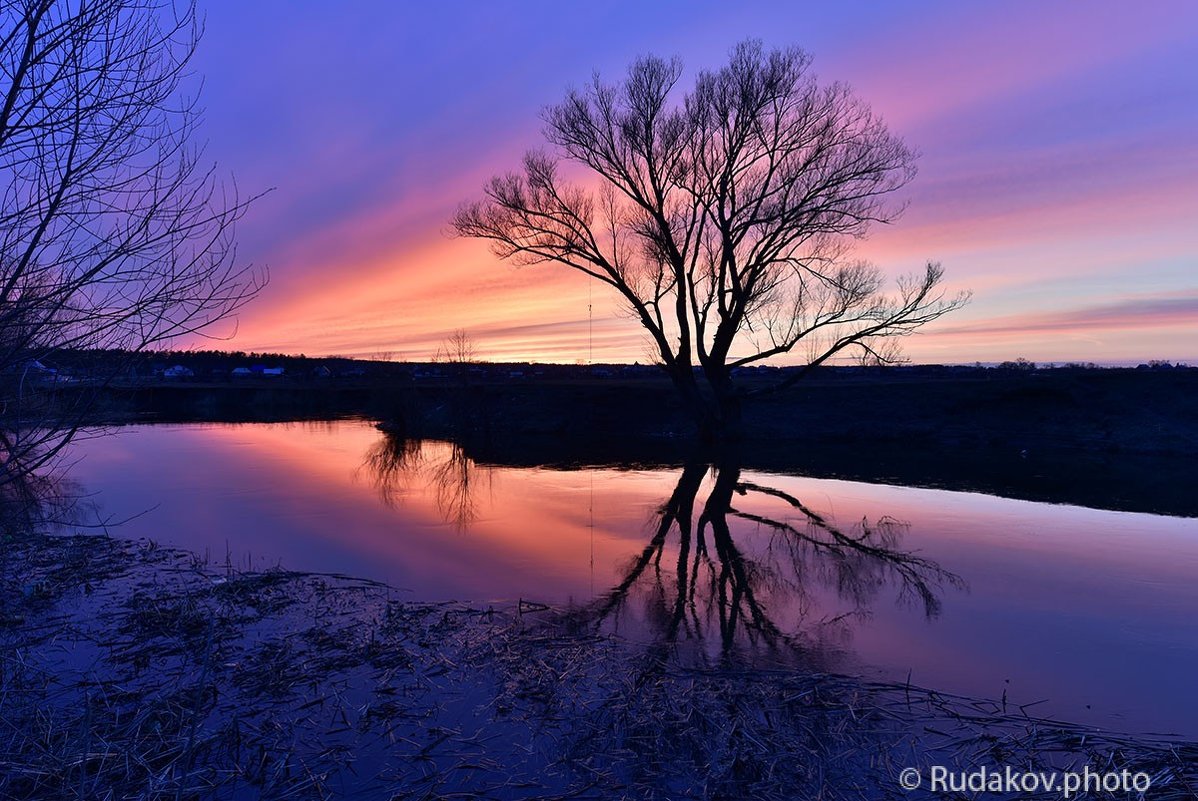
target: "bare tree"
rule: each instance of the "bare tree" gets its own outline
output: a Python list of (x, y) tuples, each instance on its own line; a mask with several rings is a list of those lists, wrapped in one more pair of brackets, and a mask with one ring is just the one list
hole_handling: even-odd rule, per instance
[(473, 338), (466, 329), (456, 329), (443, 340), (434, 358), (435, 361), (449, 364), (464, 365), (474, 363), (477, 359), (477, 347)]
[[(808, 370), (847, 350), (884, 362), (899, 358), (890, 343), (966, 303), (967, 295), (945, 296), (940, 265), (929, 263), (922, 274), (902, 279), (890, 294), (878, 267), (848, 257), (849, 244), (876, 222), (889, 223), (902, 211), (890, 198), (915, 175), (915, 154), (842, 84), (820, 85), (810, 73), (810, 57), (798, 48), (765, 52), (757, 42), (737, 45), (726, 67), (698, 75), (693, 89), (678, 98), (681, 63), (650, 56), (634, 61), (623, 83), (593, 82), (543, 112), (548, 149), (527, 153), (521, 170), (492, 178), (481, 199), (461, 206), (452, 221), (457, 234), (490, 240), (497, 255), (520, 264), (552, 262), (574, 268), (611, 287), (649, 334), (656, 354), (707, 435), (734, 435), (744, 393), (732, 384), (733, 369), (792, 352), (804, 357)], [(577, 183), (566, 179), (563, 164), (587, 176)], [(800, 370), (779, 385), (754, 391), (772, 391), (795, 381)]]
[[(136, 354), (187, 334), (210, 331), (215, 323), (228, 319), (263, 286), (265, 275), (237, 261), (231, 231), (248, 203), (222, 185), (191, 144), (199, 117), (194, 99), (185, 96), (187, 67), (201, 33), (193, 3), (173, 0), (3, 0), (0, 4), (0, 359), (1, 481), (51, 459), (74, 434), (87, 408), (87, 393), (53, 386), (40, 364), (56, 353), (101, 348)], [(91, 376), (90, 386), (111, 380), (109, 375)]]

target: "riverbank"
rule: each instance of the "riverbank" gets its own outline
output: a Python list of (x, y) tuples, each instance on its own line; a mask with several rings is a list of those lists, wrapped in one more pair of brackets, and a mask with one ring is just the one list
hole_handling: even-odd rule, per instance
[[(1017, 370), (925, 368), (906, 371), (824, 371), (786, 393), (765, 397), (746, 408), (744, 467), (757, 470), (987, 493), (1030, 500), (1198, 517), (1198, 499), (1191, 489), (1192, 459), (1198, 451), (1198, 370)], [(455, 440), (478, 462), (508, 466), (551, 465), (676, 466), (695, 456), (688, 422), (670, 384), (660, 378), (611, 376), (565, 377), (550, 373), (488, 380), (442, 378), (422, 381), (385, 375), (347, 382), (270, 380), (215, 383), (156, 383), (110, 388), (96, 408), (95, 422), (264, 422), (361, 416), (381, 421), (400, 436)]]
[[(1151, 370), (1101, 369), (1008, 370), (963, 368), (915, 368), (872, 371), (822, 370), (788, 390), (745, 403), (745, 433), (750, 441), (784, 440), (797, 443), (889, 443), (913, 446), (1051, 452), (1080, 451), (1118, 454), (1191, 455), (1198, 449), (1198, 369)], [(103, 422), (277, 421), (359, 415), (391, 418), (430, 433), (483, 429), (516, 435), (603, 436), (648, 439), (688, 436), (692, 427), (667, 380), (652, 373), (633, 378), (605, 375), (563, 377), (547, 367), (545, 373), (476, 379), (440, 376), (422, 380), (385, 374), (339, 382), (285, 378), (215, 382), (148, 381), (112, 385), (103, 391), (93, 416)], [(750, 376), (740, 382), (749, 392), (767, 385), (769, 378)], [(69, 384), (59, 391), (70, 397)]]
[(0, 794), (11, 799), (125, 797), (446, 797), (456, 793), (478, 798), (905, 798), (897, 778), (903, 769), (942, 765), (958, 771), (1007, 764), (1029, 771), (1086, 765), (1096, 771), (1136, 770), (1151, 775), (1153, 799), (1192, 798), (1198, 786), (1198, 746), (1124, 736), (1042, 720), (1005, 702), (958, 698), (904, 685), (887, 685), (798, 670), (741, 670), (734, 664), (682, 665), (670, 650), (600, 634), (587, 625), (587, 609), (514, 608), (499, 610), (406, 602), (400, 589), (343, 576), (246, 571), (143, 541), (11, 533), (0, 558), (0, 639), (4, 670), (0, 672)]

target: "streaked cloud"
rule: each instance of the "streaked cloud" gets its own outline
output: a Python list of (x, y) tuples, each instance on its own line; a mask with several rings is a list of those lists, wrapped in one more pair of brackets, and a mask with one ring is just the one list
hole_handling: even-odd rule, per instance
[(1187, 295), (1134, 298), (1112, 303), (1048, 313), (1016, 315), (994, 318), (963, 326), (939, 328), (937, 332), (940, 336), (998, 334), (1034, 334), (1065, 332), (1080, 332), (1089, 330), (1118, 331), (1130, 328), (1192, 328), (1198, 334), (1198, 292)]
[(603, 289), (552, 265), (519, 269), (497, 262), (482, 244), (447, 239), (446, 222), (458, 202), (476, 195), (487, 176), (515, 165), (523, 149), (539, 144), (537, 110), (598, 69), (614, 76), (638, 52), (677, 53), (693, 68), (718, 65), (733, 42), (748, 36), (810, 48), (822, 78), (849, 80), (923, 156), (906, 217), (861, 243), (859, 251), (896, 274), (916, 269), (928, 258), (944, 261), (952, 287), (975, 290), (971, 307), (906, 343), (916, 360), (1189, 358), (1198, 338), (1191, 304), (1198, 291), (1198, 191), (1198, 70), (1192, 44), (1198, 6), (1186, 2), (963, 5), (949, 2), (888, 6), (859, 2), (813, 7), (781, 3), (697, 4), (683, 17), (671, 8), (622, 3), (589, 6), (361, 3), (349, 9), (266, 0), (255, 4), (210, 0), (206, 40), (196, 69), (206, 76), (209, 152), (248, 189), (279, 188), (250, 212), (240, 230), (243, 254), (272, 268), (273, 284), (242, 317), (233, 348), (320, 353), (396, 353), (415, 359), (432, 353), (447, 331), (465, 327), (493, 359), (631, 361), (646, 356), (641, 332)]

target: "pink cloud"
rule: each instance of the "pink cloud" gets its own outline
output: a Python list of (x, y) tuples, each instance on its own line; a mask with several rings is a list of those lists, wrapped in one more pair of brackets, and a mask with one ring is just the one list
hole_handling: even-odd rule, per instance
[(939, 327), (937, 333), (942, 336), (961, 334), (977, 335), (1010, 334), (1030, 335), (1059, 332), (1076, 332), (1096, 329), (1112, 331), (1130, 328), (1149, 328), (1182, 327), (1194, 329), (1198, 335), (1198, 290), (1196, 292), (1134, 298), (1115, 302), (1056, 312), (1005, 316), (954, 327)]
[[(1186, 41), (1198, 8), (1188, 3), (1157, 3), (1145, 8), (1099, 3), (954, 6), (889, 23), (874, 36), (854, 36), (837, 51), (817, 53), (816, 68), (827, 78), (848, 77), (901, 134), (915, 131), (926, 154), (906, 218), (862, 243), (858, 252), (897, 272), (917, 268), (926, 258), (943, 260), (952, 286), (975, 290), (974, 304), (931, 336), (911, 340), (912, 352), (957, 353), (953, 360), (967, 360), (988, 343), (1010, 340), (1020, 319), (1029, 326), (1024, 335), (1104, 331), (1096, 316), (1071, 318), (1039, 311), (1007, 316), (1017, 301), (1039, 306), (1102, 308), (1117, 306), (1119, 292), (1151, 285), (1166, 290), (1188, 280), (1176, 266), (1198, 248), (1191, 220), (1198, 214), (1198, 166), (1191, 131), (1166, 119), (1142, 130), (1132, 122), (1040, 139), (1041, 130), (1023, 131), (1022, 102), (1031, 95), (1069, 100), (1071, 90), (1086, 79)], [(306, 142), (311, 159), (245, 222), (254, 227), (277, 280), (243, 318), (235, 348), (360, 354), (390, 349), (418, 359), (432, 353), (447, 330), (466, 328), (482, 341), (488, 358), (575, 360), (590, 351), (590, 323), (582, 330), (586, 304), (594, 304), (596, 360), (633, 360), (645, 356), (639, 327), (618, 314), (618, 304), (602, 289), (555, 265), (516, 269), (491, 257), (483, 245), (446, 239), (447, 220), (459, 201), (476, 196), (487, 176), (516, 165), (523, 148), (539, 144), (534, 106), (561, 96), (538, 81), (535, 98), (504, 83), (529, 78), (537, 67), (527, 61), (460, 83), (458, 92), (429, 105), (430, 114), (390, 129), (377, 119), (355, 120), (354, 111), (375, 98), (349, 93), (319, 121), (319, 146)], [(1155, 325), (1184, 325), (1169, 315), (1133, 314), (1107, 315), (1105, 326), (1127, 325), (1149, 338)], [(469, 58), (472, 44), (456, 41), (454, 58)], [(712, 62), (711, 54), (683, 53), (689, 64)], [(582, 70), (560, 78), (561, 86), (587, 78)], [(601, 64), (612, 52), (599, 48), (591, 60)], [(985, 127), (994, 119), (1007, 126), (997, 133)]]

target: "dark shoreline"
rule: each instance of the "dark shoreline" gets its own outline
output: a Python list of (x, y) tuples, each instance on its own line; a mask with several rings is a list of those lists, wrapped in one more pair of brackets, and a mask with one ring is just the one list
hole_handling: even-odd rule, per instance
[[(1198, 447), (1198, 370), (911, 371), (874, 374), (829, 371), (781, 395), (768, 397), (746, 409), (744, 467), (755, 470), (980, 492), (1024, 499), (1130, 511), (1198, 517), (1198, 499), (1192, 491)], [(110, 388), (106, 392), (94, 422), (113, 424), (141, 422), (271, 422), (364, 417), (380, 421), (398, 437), (454, 439), (478, 462), (511, 466), (674, 466), (698, 457), (689, 424), (668, 382), (655, 378), (526, 378), (477, 382), (450, 378), (428, 383), (377, 378), (348, 383), (291, 379), (214, 383), (158, 383)]]

